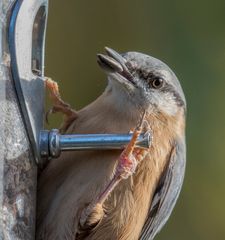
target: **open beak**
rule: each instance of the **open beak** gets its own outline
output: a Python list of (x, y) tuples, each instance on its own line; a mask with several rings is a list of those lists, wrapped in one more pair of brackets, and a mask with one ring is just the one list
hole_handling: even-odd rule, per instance
[(127, 62), (128, 61), (119, 54), (119, 53), (112, 49), (107, 47), (105, 47), (105, 48), (107, 55), (103, 54), (98, 54), (97, 57), (97, 61), (101, 68), (110, 76), (110, 75), (116, 80), (122, 84), (130, 87), (132, 86), (133, 87), (136, 85), (133, 77), (131, 73), (126, 64)]

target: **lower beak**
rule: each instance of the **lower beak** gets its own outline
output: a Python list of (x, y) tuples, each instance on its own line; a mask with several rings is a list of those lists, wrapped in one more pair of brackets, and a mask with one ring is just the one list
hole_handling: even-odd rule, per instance
[(97, 61), (100, 66), (108, 75), (114, 77), (112, 78), (123, 84), (128, 85), (135, 85), (134, 79), (132, 75), (126, 65), (126, 59), (122, 57), (119, 53), (114, 50), (109, 48), (105, 48), (107, 55), (103, 54), (98, 54), (97, 57)]

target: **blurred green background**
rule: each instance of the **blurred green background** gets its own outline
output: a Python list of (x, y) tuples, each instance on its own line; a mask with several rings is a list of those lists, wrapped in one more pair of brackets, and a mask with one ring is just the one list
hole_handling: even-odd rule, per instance
[[(186, 1), (175, 0), (167, 1), (157, 0), (153, 1), (147, 0), (120, 0), (108, 1), (100, 0), (96, 1), (74, 0), (50, 0), (47, 36), (46, 61), (46, 75), (50, 76), (58, 82), (64, 99), (77, 109), (81, 108), (96, 98), (103, 90), (106, 85), (105, 76), (96, 63), (96, 53), (102, 52), (104, 46), (109, 46), (121, 52), (132, 50), (143, 52), (156, 57), (164, 61), (174, 70), (181, 82), (186, 96), (188, 105), (187, 128), (187, 168), (184, 186), (177, 205), (168, 223), (156, 238), (158, 240), (168, 239), (179, 240), (225, 240), (225, 189), (224, 185), (225, 165), (225, 60), (225, 0), (203, 1), (190, 0)], [(51, 117), (52, 126), (57, 125), (59, 120), (55, 120)]]

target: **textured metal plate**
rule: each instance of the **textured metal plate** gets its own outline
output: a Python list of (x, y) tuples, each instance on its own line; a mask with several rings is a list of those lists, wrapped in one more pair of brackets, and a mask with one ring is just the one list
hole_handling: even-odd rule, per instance
[(9, 44), (11, 59), (11, 67), (14, 83), (16, 88), (16, 92), (22, 113), (23, 118), (31, 146), (33, 150), (34, 156), (37, 162), (40, 158), (39, 153), (39, 146), (38, 142), (40, 129), (43, 129), (44, 103), (44, 83), (43, 79), (44, 73), (44, 51), (45, 33), (47, 16), (48, 0), (18, 0), (15, 4), (11, 16), (9, 30)]

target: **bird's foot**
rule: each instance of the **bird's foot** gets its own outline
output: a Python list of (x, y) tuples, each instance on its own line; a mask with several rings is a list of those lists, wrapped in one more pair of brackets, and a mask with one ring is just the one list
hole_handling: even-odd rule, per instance
[(148, 149), (139, 147), (136, 147), (136, 144), (139, 137), (142, 132), (144, 123), (145, 121), (145, 112), (144, 112), (140, 122), (133, 132), (132, 138), (126, 147), (120, 155), (118, 159), (118, 160), (114, 175), (113, 177), (106, 187), (104, 191), (100, 194), (98, 200), (97, 198), (97, 203), (101, 203), (103, 204), (106, 199), (115, 187), (122, 179), (126, 179), (130, 176), (134, 174), (136, 169), (139, 162), (142, 161), (148, 152)]
[[(136, 128), (133, 132), (133, 135), (131, 140), (127, 146), (123, 151), (119, 157), (114, 176), (113, 177), (98, 197), (85, 208), (82, 212), (80, 220), (80, 225), (83, 226), (88, 222), (88, 219), (93, 218), (96, 206), (98, 210), (99, 208), (103, 209), (103, 205), (105, 201), (110, 194), (116, 186), (122, 179), (126, 179), (133, 174), (134, 174), (136, 169), (139, 162), (142, 161), (148, 152), (148, 149), (137, 147), (136, 146), (137, 139), (138, 139), (143, 129), (145, 114), (143, 114), (143, 115), (140, 122)], [(96, 223), (96, 218), (95, 221)]]
[(53, 103), (53, 107), (46, 113), (46, 120), (48, 123), (48, 118), (50, 114), (59, 112), (63, 113), (65, 117), (62, 125), (60, 128), (60, 132), (65, 132), (66, 130), (73, 121), (77, 118), (77, 114), (76, 111), (71, 108), (69, 104), (64, 102), (61, 98), (59, 91), (59, 88), (57, 83), (51, 79), (50, 78), (46, 78), (45, 82), (46, 86), (49, 91), (50, 97), (51, 98)]
[(137, 147), (136, 146), (137, 140), (142, 132), (144, 127), (144, 124), (146, 124), (145, 118), (145, 114), (144, 112), (140, 122), (136, 128), (132, 131), (133, 135), (131, 140), (119, 157), (118, 162), (115, 173), (115, 176), (118, 176), (118, 178), (126, 179), (130, 176), (134, 174), (138, 164), (146, 155), (148, 150), (143, 148)]

